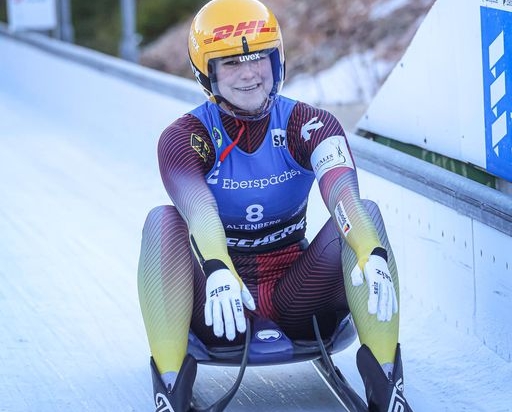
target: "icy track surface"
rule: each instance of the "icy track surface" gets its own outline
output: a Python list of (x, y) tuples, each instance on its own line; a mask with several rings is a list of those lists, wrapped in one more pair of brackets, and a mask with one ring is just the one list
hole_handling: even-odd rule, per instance
[[(116, 90), (100, 88), (97, 99), (117, 97), (125, 103), (119, 113), (115, 106), (93, 119), (85, 110), (63, 116), (44, 100), (34, 101), (6, 86), (12, 80), (4, 77), (0, 89), (0, 281), (0, 411), (16, 412), (101, 411), (152, 411), (152, 392), (148, 361), (149, 353), (137, 298), (136, 274), (141, 230), (147, 212), (154, 206), (168, 202), (158, 174), (155, 151), (158, 135), (167, 123), (192, 107), (186, 104), (149, 93), (144, 96), (145, 104), (155, 108), (152, 117), (139, 117), (126, 111), (126, 102), (140, 98), (136, 87), (116, 83)], [(402, 321), (401, 336), (407, 396), (416, 412), (460, 411), (483, 412), (512, 412), (512, 364), (506, 362), (471, 336), (464, 335), (445, 324), (441, 313), (426, 312), (415, 303), (410, 290), (402, 293)], [(336, 403), (308, 363), (282, 367), (248, 369), (239, 394), (228, 411), (335, 411)], [(199, 389), (207, 390), (229, 386), (236, 371), (206, 368), (200, 370)], [(362, 387), (355, 365), (356, 344), (335, 357), (335, 361), (362, 394)], [(316, 193), (311, 200), (311, 227), (319, 227), (327, 217)]]

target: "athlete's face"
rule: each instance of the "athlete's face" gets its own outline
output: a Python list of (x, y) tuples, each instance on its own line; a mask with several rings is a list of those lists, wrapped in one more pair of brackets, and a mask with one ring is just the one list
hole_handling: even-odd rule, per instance
[(234, 105), (249, 112), (257, 112), (266, 101), (273, 86), (273, 78), (270, 58), (262, 53), (252, 53), (254, 54), (243, 56), (235, 56), (217, 59), (214, 63), (215, 68), (218, 92), (227, 100)]

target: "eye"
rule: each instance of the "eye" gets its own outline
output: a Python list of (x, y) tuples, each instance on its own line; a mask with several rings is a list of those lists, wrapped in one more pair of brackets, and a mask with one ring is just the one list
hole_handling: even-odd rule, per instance
[(222, 65), (225, 66), (235, 66), (239, 64), (239, 61), (235, 59), (227, 59), (223, 61), (222, 60)]

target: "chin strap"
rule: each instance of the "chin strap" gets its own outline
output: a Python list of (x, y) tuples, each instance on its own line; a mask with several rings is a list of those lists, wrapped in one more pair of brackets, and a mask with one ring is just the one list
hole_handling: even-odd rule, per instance
[[(270, 111), (271, 102), (269, 97), (267, 96), (266, 100), (262, 104), (258, 113), (257, 114), (248, 112), (233, 104), (222, 96), (216, 93), (213, 97), (215, 102), (223, 112), (235, 118), (243, 120), (259, 120), (267, 115)], [(224, 107), (221, 105), (224, 104)]]
[(246, 130), (246, 124), (238, 119), (235, 118), (235, 124), (240, 127), (236, 139), (226, 148), (223, 151), (220, 155), (220, 161), (223, 162), (227, 156), (228, 156), (232, 149), (236, 146), (245, 130)]

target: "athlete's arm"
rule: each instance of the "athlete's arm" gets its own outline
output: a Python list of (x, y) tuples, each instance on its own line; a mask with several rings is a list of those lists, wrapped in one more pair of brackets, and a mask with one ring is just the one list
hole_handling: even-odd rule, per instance
[(159, 139), (158, 154), (161, 175), (165, 187), (175, 206), (188, 226), (193, 249), (200, 262), (207, 277), (206, 285), (205, 324), (213, 327), (215, 335), (221, 338), (224, 334), (231, 341), (235, 336), (235, 329), (242, 333), (247, 329), (243, 309), (243, 303), (251, 310), (255, 309), (254, 300), (237, 273), (227, 251), (227, 242), (215, 199), (207, 185), (205, 175), (211, 168), (215, 160), (215, 152), (207, 132), (199, 120), (190, 115), (185, 115), (166, 128)]
[(305, 167), (313, 170), (319, 183), (320, 192), (327, 207), (341, 234), (356, 254), (360, 266), (362, 269), (375, 247), (382, 247), (374, 224), (366, 209), (361, 202), (355, 164), (343, 128), (337, 119), (327, 111), (315, 108), (303, 103), (298, 103), (290, 119), (288, 136), (301, 136), (289, 141), (290, 150), (297, 161)]
[[(363, 285), (365, 277), (368, 290), (368, 313), (377, 315), (378, 321), (390, 321), (398, 309), (397, 296), (387, 262), (387, 252), (381, 245), (375, 225), (360, 199), (357, 176), (353, 158), (344, 131), (336, 118), (327, 112), (302, 105), (295, 109), (302, 115), (300, 138), (294, 142), (299, 144), (289, 148), (297, 153), (296, 160), (302, 154), (303, 166), (312, 168), (319, 183), (320, 192), (327, 207), (341, 234), (354, 251), (358, 262), (353, 268), (349, 268), (353, 285), (357, 287)], [(351, 293), (351, 289), (347, 289), (347, 294)]]
[(185, 115), (174, 122), (163, 131), (158, 144), (158, 155), (160, 171), (164, 186), (171, 199), (188, 226), (192, 244), (199, 261), (203, 264), (209, 261), (221, 261), (232, 273), (236, 274), (231, 259), (228, 254), (225, 233), (218, 211), (216, 201), (206, 183), (205, 175), (211, 168), (215, 161), (215, 152), (207, 131), (199, 120), (191, 115)]

